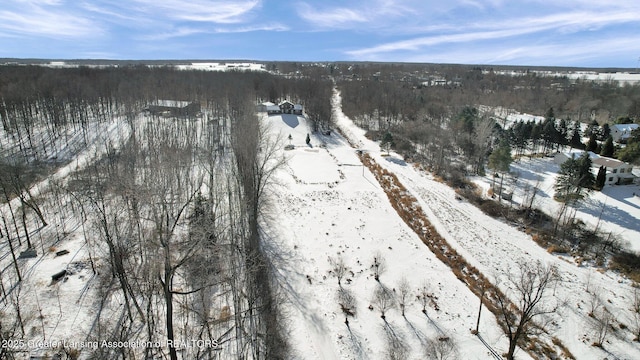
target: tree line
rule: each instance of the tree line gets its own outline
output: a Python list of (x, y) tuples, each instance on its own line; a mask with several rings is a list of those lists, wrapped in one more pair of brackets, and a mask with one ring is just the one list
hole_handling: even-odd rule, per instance
[[(139, 358), (164, 357), (177, 360), (180, 351), (192, 358), (210, 358), (222, 355), (242, 359), (286, 359), (288, 347), (284, 331), (285, 320), (279, 304), (279, 294), (273, 278), (271, 261), (263, 245), (262, 215), (265, 210), (265, 195), (273, 172), (282, 162), (276, 151), (282, 144), (272, 139), (255, 115), (255, 105), (260, 101), (289, 99), (301, 101), (317, 127), (329, 127), (331, 83), (325, 80), (289, 79), (266, 73), (181, 71), (168, 67), (133, 66), (129, 67), (55, 69), (33, 66), (0, 67), (0, 106), (2, 150), (2, 217), (0, 242), (17, 255), (29, 249), (44, 257), (45, 251), (81, 230), (94, 278), (99, 282), (96, 308), (88, 340), (130, 341), (201, 340), (219, 344), (220, 348), (157, 349), (107, 348), (94, 349), (93, 358)], [(23, 262), (16, 256), (3, 259), (0, 275), (2, 302), (9, 305), (0, 320), (2, 339), (33, 337), (26, 329), (37, 328), (35, 336), (47, 336), (45, 327), (37, 326), (24, 297)], [(201, 114), (165, 117), (141, 111), (156, 99), (192, 101), (201, 104)], [(98, 141), (104, 150), (65, 178), (51, 181), (35, 195), (30, 189)], [(110, 126), (121, 126), (122, 139), (96, 139), (95, 135)]]

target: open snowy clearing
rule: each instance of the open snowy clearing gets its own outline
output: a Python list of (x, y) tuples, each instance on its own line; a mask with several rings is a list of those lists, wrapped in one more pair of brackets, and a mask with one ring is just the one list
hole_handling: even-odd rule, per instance
[[(268, 226), (269, 244), (287, 300), (287, 312), (291, 319), (291, 340), (297, 359), (379, 359), (389, 351), (390, 336), (407, 349), (406, 359), (425, 359), (423, 347), (431, 340), (447, 337), (459, 345), (459, 359), (493, 359), (489, 349), (469, 331), (475, 328), (479, 299), (443, 264), (428, 249), (397, 215), (373, 176), (360, 162), (353, 148), (339, 135), (312, 137), (311, 146), (305, 144), (304, 139), (309, 129), (305, 126), (291, 128), (279, 115), (263, 118), (274, 132), (280, 132), (285, 139), (291, 132), (295, 149), (284, 153), (289, 159), (288, 168), (280, 172), (272, 201), (273, 210)], [(391, 289), (397, 288), (400, 278), (407, 277), (412, 291), (408, 298), (405, 319), (398, 308), (388, 311), (385, 322), (376, 306), (370, 310), (377, 285), (371, 266), (375, 253), (379, 251), (386, 261), (387, 271), (380, 276), (380, 283)], [(349, 317), (349, 328), (339, 305), (338, 294), (340, 287), (329, 260), (342, 257), (350, 270), (342, 281), (342, 287), (356, 298), (355, 317)], [(506, 348), (506, 341), (491, 313), (485, 312), (480, 325), (484, 340), (493, 347)], [(415, 294), (423, 284), (427, 284), (429, 292), (433, 294), (433, 302), (429, 302), (426, 316)], [(300, 123), (307, 121), (300, 116)], [(528, 357), (521, 351), (521, 358)]]
[[(274, 202), (273, 218), (268, 227), (274, 254), (279, 254), (278, 267), (290, 306), (292, 343), (300, 358), (381, 358), (389, 343), (378, 309), (369, 310), (376, 284), (371, 267), (373, 254), (379, 250), (387, 260), (387, 272), (380, 277), (382, 284), (394, 288), (402, 276), (407, 276), (414, 294), (425, 280), (430, 284), (440, 310), (426, 309), (435, 323), (425, 321), (415, 294), (407, 308), (407, 320), (403, 319), (398, 309), (389, 311), (387, 318), (395, 333), (401, 333), (411, 351), (409, 358), (422, 358), (421, 345), (426, 338), (437, 336), (440, 329), (457, 342), (461, 359), (489, 359), (494, 355), (469, 331), (475, 327), (478, 299), (420, 241), (394, 212), (372, 174), (362, 167), (351, 146), (339, 136), (312, 137), (312, 146), (325, 141), (332, 161), (322, 157), (307, 160), (303, 140), (307, 129), (293, 130), (278, 117), (269, 117), (264, 120), (285, 136), (292, 131), (299, 131), (296, 150), (286, 154), (292, 158), (289, 173), (281, 172)], [(453, 247), (497, 285), (504, 286), (505, 274), (512, 270), (515, 261), (531, 262), (540, 261), (558, 266), (562, 281), (549, 298), (558, 308), (547, 328), (551, 335), (559, 338), (578, 359), (640, 359), (640, 348), (628, 331), (618, 329), (609, 336), (603, 350), (594, 346), (593, 319), (588, 316), (591, 295), (586, 292), (587, 287), (615, 317), (617, 324), (631, 326), (632, 316), (629, 310), (634, 289), (629, 281), (610, 272), (602, 273), (593, 268), (578, 266), (569, 259), (550, 254), (533, 242), (529, 236), (511, 225), (488, 217), (473, 205), (456, 199), (452, 189), (417, 170), (396, 155), (383, 156), (377, 143), (367, 140), (364, 133), (339, 111), (339, 95), (335, 95), (336, 123), (351, 144), (371, 154), (379, 164), (396, 174), (412, 195), (417, 198), (430, 220)], [(350, 318), (348, 329), (337, 301), (338, 284), (328, 259), (342, 256), (353, 273), (343, 278), (343, 287), (353, 293), (357, 301), (356, 317)], [(484, 311), (479, 334), (500, 354), (505, 352), (507, 342), (491, 313)], [(306, 172), (330, 174), (339, 170), (345, 175), (338, 183), (310, 184), (294, 181)], [(518, 350), (516, 358), (529, 358), (524, 351)]]

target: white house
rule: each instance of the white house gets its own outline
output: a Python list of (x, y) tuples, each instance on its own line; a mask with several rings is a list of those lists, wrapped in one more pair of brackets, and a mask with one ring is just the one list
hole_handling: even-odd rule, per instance
[(615, 142), (625, 142), (631, 135), (631, 131), (638, 129), (640, 125), (636, 124), (615, 124), (610, 126), (610, 134)]
[[(592, 162), (592, 170), (596, 176), (600, 167), (604, 165), (606, 173), (605, 185), (624, 185), (633, 184), (637, 178), (632, 172), (633, 170), (633, 166), (627, 163), (614, 159), (600, 156), (592, 152), (587, 152)], [(559, 165), (572, 158), (579, 159), (586, 151), (573, 149), (574, 150), (559, 153), (554, 156), (554, 162)]]
[(604, 157), (600, 157), (592, 160), (592, 163), (595, 168), (599, 168), (600, 166), (604, 166), (606, 170), (606, 174), (605, 185), (628, 185), (633, 184), (637, 177), (632, 172), (633, 170), (633, 166), (627, 163), (614, 159)]

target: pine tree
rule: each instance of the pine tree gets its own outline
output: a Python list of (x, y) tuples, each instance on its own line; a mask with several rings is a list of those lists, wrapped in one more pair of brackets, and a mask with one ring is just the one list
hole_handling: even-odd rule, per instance
[(394, 140), (392, 135), (388, 130), (384, 135), (382, 140), (381, 143), (381, 147), (382, 147), (387, 150), (387, 154), (388, 156), (390, 152), (390, 148), (394, 145)]
[(606, 140), (601, 150), (600, 155), (607, 157), (612, 157), (614, 153), (614, 149), (613, 140), (611, 136), (609, 135)]
[(585, 148), (585, 146), (581, 141), (580, 129), (579, 127), (575, 127), (573, 131), (572, 136), (570, 140), (570, 145), (572, 148), (583, 149)]
[(500, 144), (490, 155), (488, 161), (488, 167), (494, 171), (497, 171), (501, 173), (500, 196), (502, 191), (502, 186), (504, 178), (504, 174), (509, 171), (510, 165), (512, 161), (510, 145), (506, 139), (503, 139)]
[(596, 177), (596, 183), (595, 187), (600, 190), (604, 187), (606, 179), (606, 169), (604, 166), (600, 166), (598, 173)]
[(579, 158), (573, 158), (569, 159), (562, 164), (554, 187), (556, 191), (556, 198), (561, 201), (565, 202), (569, 200), (576, 202), (582, 198), (584, 194), (584, 190), (588, 191), (594, 187), (595, 182), (595, 178), (591, 170), (592, 161), (586, 152)]
[(597, 148), (598, 144), (596, 138), (596, 136), (593, 132), (590, 136), (588, 143), (587, 141), (586, 150), (588, 151), (595, 152)]

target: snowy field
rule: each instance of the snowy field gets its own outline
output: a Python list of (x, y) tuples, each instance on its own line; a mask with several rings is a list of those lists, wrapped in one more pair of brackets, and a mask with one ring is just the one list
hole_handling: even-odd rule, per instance
[[(307, 146), (304, 140), (309, 129), (304, 118), (298, 117), (303, 126), (291, 127), (281, 118), (292, 115), (277, 115), (263, 118), (273, 131), (286, 137), (291, 133), (296, 149), (286, 152), (289, 166), (279, 173), (272, 202), (273, 210), (268, 226), (269, 243), (287, 299), (287, 312), (291, 318), (291, 341), (298, 359), (379, 359), (389, 352), (389, 336), (406, 348), (406, 359), (425, 359), (423, 348), (431, 341), (446, 337), (459, 346), (459, 359), (492, 359), (490, 351), (470, 330), (475, 328), (479, 299), (442, 263), (428, 249), (398, 216), (372, 174), (360, 162), (354, 149), (339, 135), (312, 137), (311, 146)], [(383, 322), (379, 309), (369, 310), (377, 286), (371, 267), (374, 255), (379, 252), (385, 260), (387, 269), (380, 277), (380, 283), (391, 289), (397, 288), (401, 278), (405, 277), (412, 287), (406, 309), (406, 318), (402, 317), (399, 309), (389, 310)], [(332, 274), (330, 260), (342, 258), (350, 270), (342, 281), (342, 287), (355, 298), (355, 317), (350, 317), (348, 328), (338, 300), (339, 285), (336, 276)], [(484, 339), (492, 347), (505, 348), (507, 343), (491, 313), (485, 312), (480, 325)], [(425, 283), (429, 294), (433, 295), (424, 314), (415, 294)], [(521, 358), (528, 358), (522, 351)]]
[[(378, 359), (389, 353), (394, 336), (407, 350), (406, 359), (425, 359), (423, 349), (432, 339), (444, 336), (453, 339), (457, 345), (459, 359), (493, 359), (494, 355), (490, 348), (501, 354), (506, 352), (507, 340), (499, 329), (495, 319), (488, 311), (483, 312), (479, 338), (469, 332), (475, 328), (479, 299), (455, 277), (449, 268), (438, 260), (396, 214), (371, 173), (362, 167), (351, 146), (341, 136), (312, 137), (312, 147), (306, 147), (303, 140), (308, 129), (303, 127), (291, 128), (278, 115), (264, 118), (274, 132), (293, 136), (296, 149), (287, 153), (290, 158), (289, 168), (279, 174), (273, 202), (273, 216), (268, 225), (272, 253), (277, 255), (277, 264), (291, 322), (291, 342), (299, 359)], [(640, 359), (640, 347), (629, 331), (621, 330), (619, 324), (631, 326), (632, 315), (629, 310), (634, 289), (629, 281), (610, 272), (601, 272), (589, 267), (579, 266), (569, 259), (548, 253), (531, 240), (530, 236), (510, 225), (487, 216), (471, 204), (456, 200), (453, 190), (405, 162), (398, 156), (383, 157), (378, 144), (366, 139), (362, 130), (356, 127), (340, 110), (340, 97), (336, 94), (334, 117), (341, 132), (349, 138), (350, 143), (372, 155), (378, 163), (394, 173), (418, 201), (436, 228), (457, 251), (499, 286), (505, 286), (504, 277), (517, 261), (532, 263), (538, 260), (558, 267), (561, 280), (549, 301), (557, 306), (557, 313), (550, 318), (547, 327), (550, 336), (558, 337), (577, 359)], [(397, 308), (388, 311), (385, 324), (376, 305), (370, 311), (376, 284), (371, 266), (374, 254), (378, 252), (384, 256), (388, 269), (380, 278), (382, 285), (397, 289), (400, 278), (406, 277), (412, 289), (405, 320)], [(331, 270), (330, 259), (342, 257), (350, 269), (341, 286), (354, 296), (357, 304), (355, 318), (349, 318), (348, 328), (337, 300), (339, 285)], [(596, 335), (588, 311), (597, 299), (597, 312), (605, 308), (615, 316), (617, 329), (608, 337), (603, 349), (592, 346)], [(424, 282), (433, 294), (438, 310), (431, 303), (427, 309), (428, 317), (423, 314), (416, 294)], [(337, 171), (344, 175), (338, 182), (300, 182), (305, 173), (332, 177)], [(612, 225), (615, 216), (603, 216), (602, 227)], [(326, 143), (326, 149), (321, 148), (314, 159), (307, 150), (317, 149), (321, 143)], [(517, 350), (517, 359), (530, 358), (523, 350)]]

